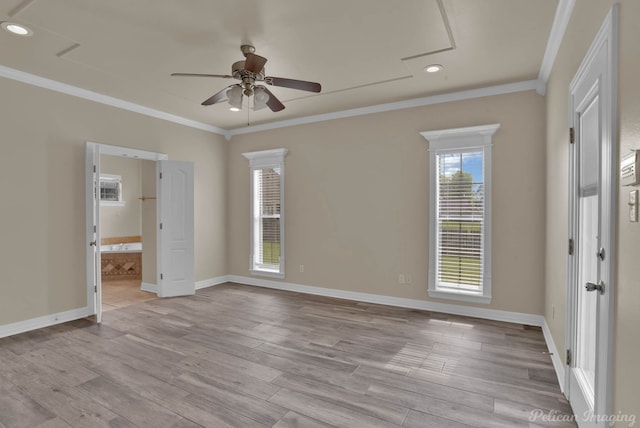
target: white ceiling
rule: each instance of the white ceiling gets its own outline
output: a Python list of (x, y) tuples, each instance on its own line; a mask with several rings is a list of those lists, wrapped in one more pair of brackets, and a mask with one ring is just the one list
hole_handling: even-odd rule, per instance
[[(214, 78), (169, 77), (172, 72), (231, 74), (231, 63), (243, 59), (239, 46), (245, 43), (254, 44), (257, 54), (267, 57), (266, 75), (321, 82), (323, 92), (316, 94), (276, 87), (269, 88), (287, 107), (277, 114), (267, 109), (248, 113), (252, 125), (412, 99), (450, 92), (537, 79), (559, 0), (188, 0), (1, 0), (0, 20), (27, 24), (35, 33), (30, 37), (19, 37), (0, 30), (1, 65), (221, 128), (232, 129), (247, 126), (248, 109), (237, 113), (229, 112), (227, 103), (204, 107), (200, 103), (234, 81)], [(423, 73), (423, 67), (433, 63), (440, 63), (446, 68), (438, 74)]]

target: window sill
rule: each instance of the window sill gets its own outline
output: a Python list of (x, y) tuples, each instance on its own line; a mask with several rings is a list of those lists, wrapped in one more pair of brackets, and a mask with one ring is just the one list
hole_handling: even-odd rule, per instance
[(274, 271), (258, 270), (252, 269), (251, 268), (250, 273), (255, 276), (261, 276), (273, 278), (277, 278), (281, 279), (285, 277), (284, 273)]
[(127, 204), (126, 203), (125, 201), (100, 201), (100, 205), (103, 206), (110, 206), (123, 207)]
[(489, 304), (491, 301), (491, 296), (486, 296), (478, 293), (459, 290), (428, 290), (429, 297), (441, 299), (462, 301), (465, 302), (474, 303)]

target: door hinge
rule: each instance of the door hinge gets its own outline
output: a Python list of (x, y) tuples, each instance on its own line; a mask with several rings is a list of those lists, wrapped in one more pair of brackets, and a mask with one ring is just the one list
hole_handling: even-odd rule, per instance
[(94, 292), (97, 293), (97, 285), (94, 285)]
[(573, 255), (574, 253), (574, 241), (573, 239), (569, 239), (569, 243), (568, 248), (569, 255)]
[(93, 172), (96, 173), (97, 171), (96, 165), (93, 165)]
[(159, 178), (162, 179), (163, 178), (163, 174), (161, 171), (159, 174)]
[(93, 227), (93, 231), (94, 233), (97, 232), (97, 227), (95, 224)]
[(163, 230), (163, 223), (160, 223), (159, 228), (161, 230)]
[(569, 134), (570, 144), (574, 144), (575, 142), (575, 132), (573, 127), (571, 127), (569, 131)]
[(160, 277), (160, 279), (163, 280), (163, 275), (161, 272)]
[(571, 350), (567, 349), (566, 352), (566, 365), (568, 365), (570, 366), (572, 362), (572, 357)]

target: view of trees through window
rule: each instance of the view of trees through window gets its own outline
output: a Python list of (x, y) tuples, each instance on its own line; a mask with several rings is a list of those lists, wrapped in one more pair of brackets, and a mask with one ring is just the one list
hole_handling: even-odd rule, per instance
[(478, 287), (482, 285), (482, 245), (484, 210), (484, 195), (482, 151), (438, 154), (438, 207), (437, 211), (438, 239), (437, 243), (438, 283), (450, 286), (467, 286)]
[(264, 168), (255, 171), (259, 174), (258, 199), (259, 203), (260, 227), (259, 233), (261, 238), (257, 254), (257, 263), (264, 265), (272, 265), (277, 266), (280, 262), (280, 185), (280, 168)]

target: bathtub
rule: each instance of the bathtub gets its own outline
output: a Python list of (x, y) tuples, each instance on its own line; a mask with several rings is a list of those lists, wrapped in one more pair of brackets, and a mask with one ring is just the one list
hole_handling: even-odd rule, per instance
[(101, 257), (101, 265), (102, 281), (132, 280), (141, 280), (142, 264), (142, 242), (122, 242), (124, 243), (100, 245)]
[(100, 248), (101, 253), (138, 253), (142, 252), (142, 242), (131, 242), (129, 243), (124, 243), (108, 245), (101, 245)]

